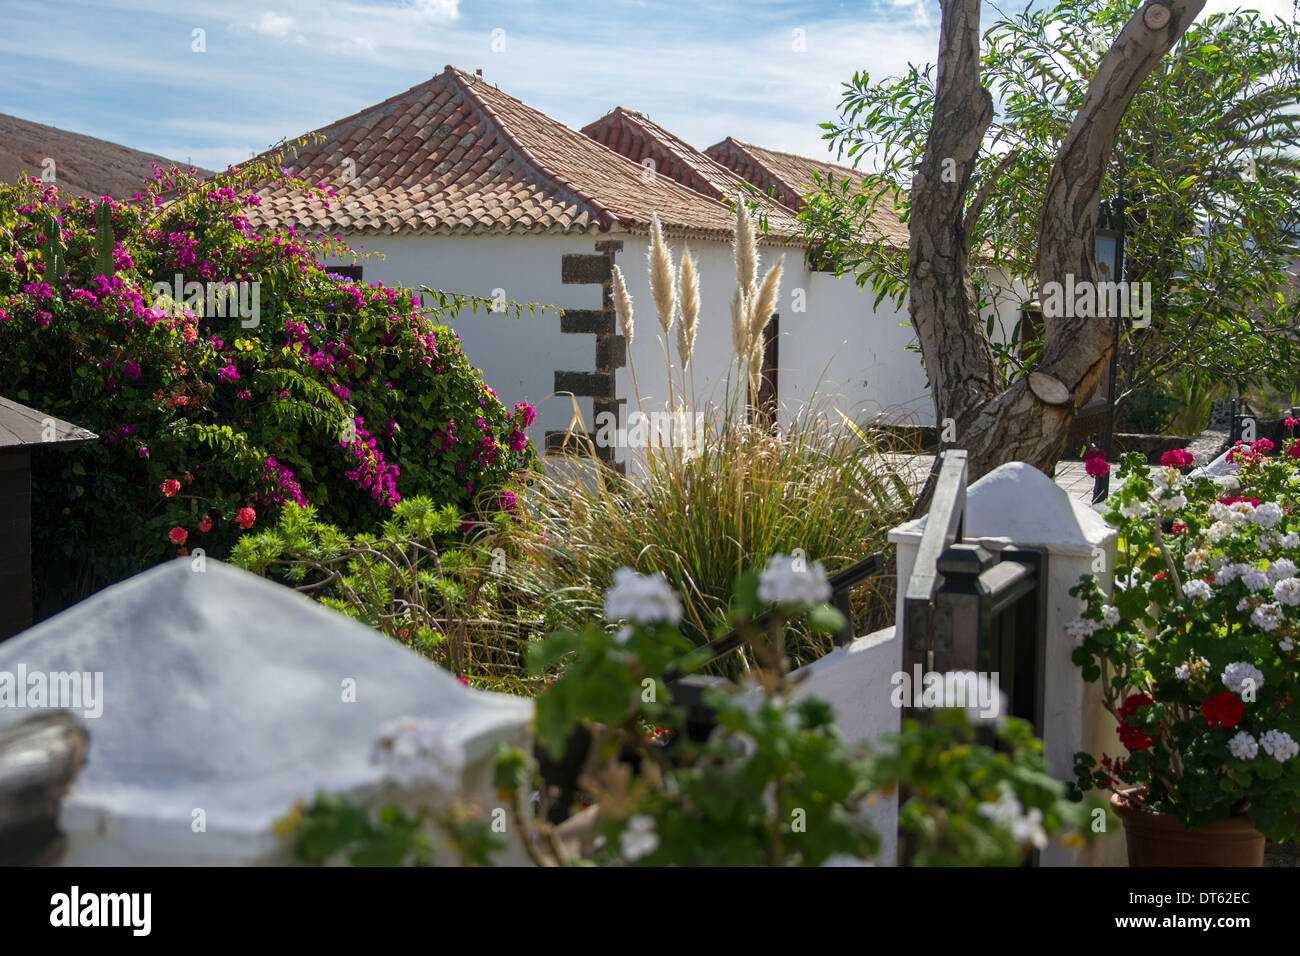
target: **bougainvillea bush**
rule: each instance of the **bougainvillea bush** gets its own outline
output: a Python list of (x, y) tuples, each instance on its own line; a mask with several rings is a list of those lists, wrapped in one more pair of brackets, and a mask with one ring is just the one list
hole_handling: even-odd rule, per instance
[(256, 231), (246, 220), (260, 182), (281, 174), (253, 165), (200, 181), (177, 170), (159, 171), (131, 204), (77, 199), (61, 204), (54, 190), (27, 180), (0, 190), (0, 394), (96, 432), (100, 439), (71, 450), (35, 454), (33, 498), (37, 582), (46, 612), (163, 559), (198, 549), (222, 557), (240, 534), (273, 521), (285, 503), (313, 504), (322, 518), (358, 533), (381, 523), (401, 497), (419, 494), (470, 517), (514, 506), (509, 487), (534, 466), (535, 456), (523, 435), (535, 412), (526, 405), (506, 410), (460, 350), (455, 332), (440, 322), (470, 301), (464, 297), (360, 285), (327, 272), (318, 260), (342, 252), (335, 241)]
[(1121, 544), (1114, 596), (1106, 598), (1095, 576), (1086, 576), (1074, 591), (1085, 600), (1085, 611), (1069, 629), (1079, 643), (1073, 655), (1086, 680), (1101, 682), (1105, 706), (1115, 718), (1125, 754), (1076, 757), (1079, 787), (1140, 788), (1144, 804), (1194, 827), (1243, 813), (1268, 837), (1278, 842), (1295, 838), (1300, 797), (1297, 641), (1300, 635), (1300, 481), (1295, 443), (1286, 455), (1271, 458), (1272, 443), (1264, 439), (1230, 452), (1237, 473), (1219, 478), (1183, 476), (1192, 456), (1180, 450), (1166, 454), (1163, 466), (1149, 469), (1142, 455), (1125, 455), (1121, 467), (1122, 487), (1109, 498), (1108, 520), (1120, 530)]

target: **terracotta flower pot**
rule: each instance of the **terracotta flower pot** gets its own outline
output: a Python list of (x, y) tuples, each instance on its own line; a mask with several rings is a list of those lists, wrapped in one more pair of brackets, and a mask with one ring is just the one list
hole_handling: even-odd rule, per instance
[(1266, 838), (1243, 816), (1230, 817), (1196, 829), (1189, 829), (1170, 815), (1149, 810), (1142, 805), (1139, 790), (1129, 790), (1111, 796), (1110, 805), (1123, 822), (1130, 867), (1157, 866), (1211, 867), (1262, 866)]

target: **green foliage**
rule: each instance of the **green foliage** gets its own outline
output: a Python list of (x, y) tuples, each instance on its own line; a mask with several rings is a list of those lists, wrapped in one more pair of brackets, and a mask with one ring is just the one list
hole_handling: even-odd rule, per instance
[[(815, 615), (824, 629), (843, 623), (831, 607), (771, 607), (757, 597), (759, 575), (750, 571), (735, 582), (732, 620), (762, 666), (744, 685), (724, 685), (705, 692), (718, 726), (702, 743), (689, 737), (685, 714), (658, 679), (673, 658), (687, 674), (703, 662), (697, 651), (678, 657), (689, 644), (668, 621), (623, 624), (616, 632), (591, 623), (582, 632), (560, 632), (546, 639), (532, 655), (536, 667), (567, 663), (562, 677), (537, 697), (537, 739), (558, 760), (580, 728), (591, 741), (579, 780), (579, 802), (591, 805), (584, 830), (560, 862), (593, 862), (600, 865), (820, 865), (867, 860), (878, 851), (879, 842), (862, 811), (868, 801), (903, 788), (902, 827), (911, 836), (900, 862), (916, 865), (1014, 865), (1054, 832), (1078, 842), (1095, 807), (1068, 801), (1064, 785), (1052, 779), (1027, 722), (1007, 718), (998, 727), (1001, 751), (978, 743), (963, 709), (939, 711), (930, 719), (905, 722), (902, 732), (861, 753), (848, 746), (833, 728), (833, 709), (821, 699), (792, 699), (784, 647), (793, 626)], [(521, 754), (511, 753), (499, 762), (497, 784), (518, 801), (529, 780)], [(753, 623), (764, 611), (772, 614), (762, 630)], [(1003, 815), (989, 813), (1001, 799)]]
[[(594, 612), (617, 567), (628, 566), (643, 572), (660, 572), (685, 599), (685, 616), (680, 630), (692, 644), (704, 644), (729, 626), (729, 604), (735, 579), (746, 568), (763, 564), (775, 553), (798, 553), (835, 571), (887, 548), (886, 531), (907, 516), (912, 502), (908, 487), (880, 450), (882, 442), (873, 431), (832, 425), (821, 409), (808, 408), (780, 432), (726, 418), (710, 420), (698, 456), (667, 449), (646, 449), (641, 473), (630, 481), (601, 468), (578, 465), (548, 477), (521, 533), (528, 563), (511, 566), (533, 589), (572, 597), (571, 624)], [(892, 570), (887, 568), (854, 594), (855, 626), (864, 634), (893, 618)], [(812, 661), (828, 652), (831, 640), (802, 626), (791, 638), (790, 654), (796, 664)], [(731, 669), (742, 665), (739, 655), (726, 663)]]
[[(1300, 100), (1300, 26), (1248, 10), (1212, 14), (1193, 24), (1139, 88), (1120, 125), (1103, 186), (1103, 203), (1124, 200), (1127, 242), (1124, 280), (1152, 283), (1154, 298), (1151, 327), (1125, 330), (1119, 361), (1119, 395), (1164, 378), (1190, 392), (1198, 375), (1241, 387), (1270, 379), (1290, 390), (1298, 357), (1292, 329), (1298, 306), (1285, 270), (1300, 251), (1295, 197), (1300, 187), (1298, 104)], [(1042, 196), (1057, 153), (1112, 41), (1141, 5), (1140, 0), (1064, 0), (1000, 15), (984, 34), (980, 80), (992, 94), (994, 114), (970, 177), (971, 195), (990, 191), (970, 234), (970, 249), (1035, 288)], [(803, 215), (821, 258), (901, 305), (908, 288), (907, 255), (890, 248), (871, 226), (871, 212), (882, 203), (908, 218), (912, 177), (925, 149), (934, 112), (934, 66), (910, 64), (902, 75), (878, 80), (861, 71), (845, 84), (838, 121), (822, 124), (832, 146), (864, 168), (858, 180), (826, 182)], [(1023, 375), (1039, 349), (1033, 340), (1019, 347), (993, 343), (1006, 376)], [(988, 300), (985, 269), (974, 269), (976, 291)], [(1001, 341), (1016, 342), (1008, 328)]]
[(546, 629), (547, 595), (519, 591), (503, 573), (504, 564), (519, 558), (511, 536), (512, 519), (502, 513), (466, 537), (458, 509), (421, 496), (400, 501), (376, 533), (349, 535), (320, 517), (315, 506), (288, 505), (281, 512), (275, 527), (244, 535), (233, 545), (231, 563), (292, 587), (430, 657), (460, 677), (499, 689), (528, 692), (524, 658), (530, 639)]
[(394, 805), (384, 805), (376, 811), (368, 811), (345, 797), (321, 792), (310, 805), (295, 807), (277, 826), (278, 833), (291, 840), (295, 854), (304, 862), (315, 865), (342, 862), (355, 866), (432, 866), (435, 862), (435, 850), (425, 822), (434, 815), (441, 832), (446, 835), (460, 865), (480, 866), (489, 864), (491, 855), (503, 849), (504, 841), (491, 828), (488, 822), (462, 811), (451, 811), (435, 815), (421, 813), (410, 815)]
[[(537, 456), (523, 435), (534, 414), (528, 405), (507, 411), (460, 350), (455, 332), (439, 322), (462, 306), (482, 304), (465, 296), (357, 285), (326, 272), (317, 260), (342, 253), (337, 242), (314, 243), (288, 232), (255, 232), (246, 216), (273, 170), (256, 164), (199, 182), (177, 170), (157, 174), (134, 205), (76, 199), (60, 205), (57, 193), (27, 180), (0, 188), (0, 355), (0, 394), (96, 432), (100, 439), (63, 453), (34, 454), (33, 523), (38, 597), (44, 614), (159, 561), (197, 547), (223, 558), (250, 521), (267, 523), (289, 502), (312, 503), (322, 518), (352, 533), (380, 525), (404, 496), (422, 496), (476, 520), (515, 507), (504, 489), (534, 470)], [(232, 282), (233, 298), (214, 286)]]
[(1116, 721), (1125, 756), (1079, 754), (1075, 761), (1078, 789), (1142, 787), (1146, 804), (1194, 828), (1243, 812), (1275, 842), (1295, 839), (1300, 798), (1300, 760), (1288, 751), (1300, 737), (1294, 699), (1300, 695), (1299, 624), (1295, 609), (1300, 595), (1295, 563), (1300, 562), (1300, 478), (1293, 453), (1300, 453), (1300, 442), (1282, 458), (1267, 458), (1267, 441), (1233, 450), (1238, 476), (1220, 481), (1183, 478), (1175, 467), (1149, 469), (1142, 454), (1125, 455), (1119, 475), (1125, 482), (1109, 497), (1107, 519), (1121, 531), (1121, 546), (1114, 593), (1107, 597), (1095, 575), (1086, 575), (1073, 590), (1083, 601), (1082, 617), (1069, 629), (1079, 640), (1073, 656), (1086, 681), (1100, 683), (1105, 706)]

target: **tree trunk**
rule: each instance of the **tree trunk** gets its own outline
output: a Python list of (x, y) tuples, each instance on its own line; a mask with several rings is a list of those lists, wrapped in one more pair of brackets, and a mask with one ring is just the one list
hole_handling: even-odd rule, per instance
[[(992, 116), (992, 99), (979, 78), (979, 0), (941, 0), (942, 22), (932, 132), (913, 183), (910, 218), (909, 305), (926, 364), (938, 422), (953, 420), (956, 446), (967, 448), (971, 480), (1009, 460), (1027, 461), (1050, 475), (1063, 449), (1075, 412), (1093, 395), (1113, 348), (1113, 319), (1044, 315), (1045, 344), (1037, 369), (1008, 387), (1001, 380), (973, 293), (970, 266), (970, 226), (965, 207), (973, 166)], [(1041, 287), (1073, 275), (1075, 283), (1096, 281), (1095, 234), (1102, 183), (1120, 122), (1139, 86), (1198, 15), (1206, 0), (1152, 0), (1134, 14), (1103, 59), (1061, 147), (1047, 184), (1039, 234), (1038, 279)], [(930, 492), (928, 485), (917, 508), (926, 508)]]

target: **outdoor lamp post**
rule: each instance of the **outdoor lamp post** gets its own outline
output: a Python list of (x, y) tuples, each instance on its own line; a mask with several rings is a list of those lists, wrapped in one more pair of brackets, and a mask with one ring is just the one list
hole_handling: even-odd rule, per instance
[[(1114, 200), (1101, 206), (1095, 240), (1095, 253), (1098, 269), (1098, 282), (1122, 282), (1124, 278), (1125, 202), (1122, 193)], [(1108, 368), (1105, 429), (1102, 442), (1107, 462), (1111, 462), (1114, 448), (1115, 414), (1117, 379), (1117, 363), (1120, 340), (1120, 315), (1108, 317), (1113, 324), (1114, 341)], [(1105, 500), (1109, 492), (1110, 474), (1108, 470), (1094, 478), (1093, 503)], [(1109, 300), (1118, 302), (1118, 296)]]

